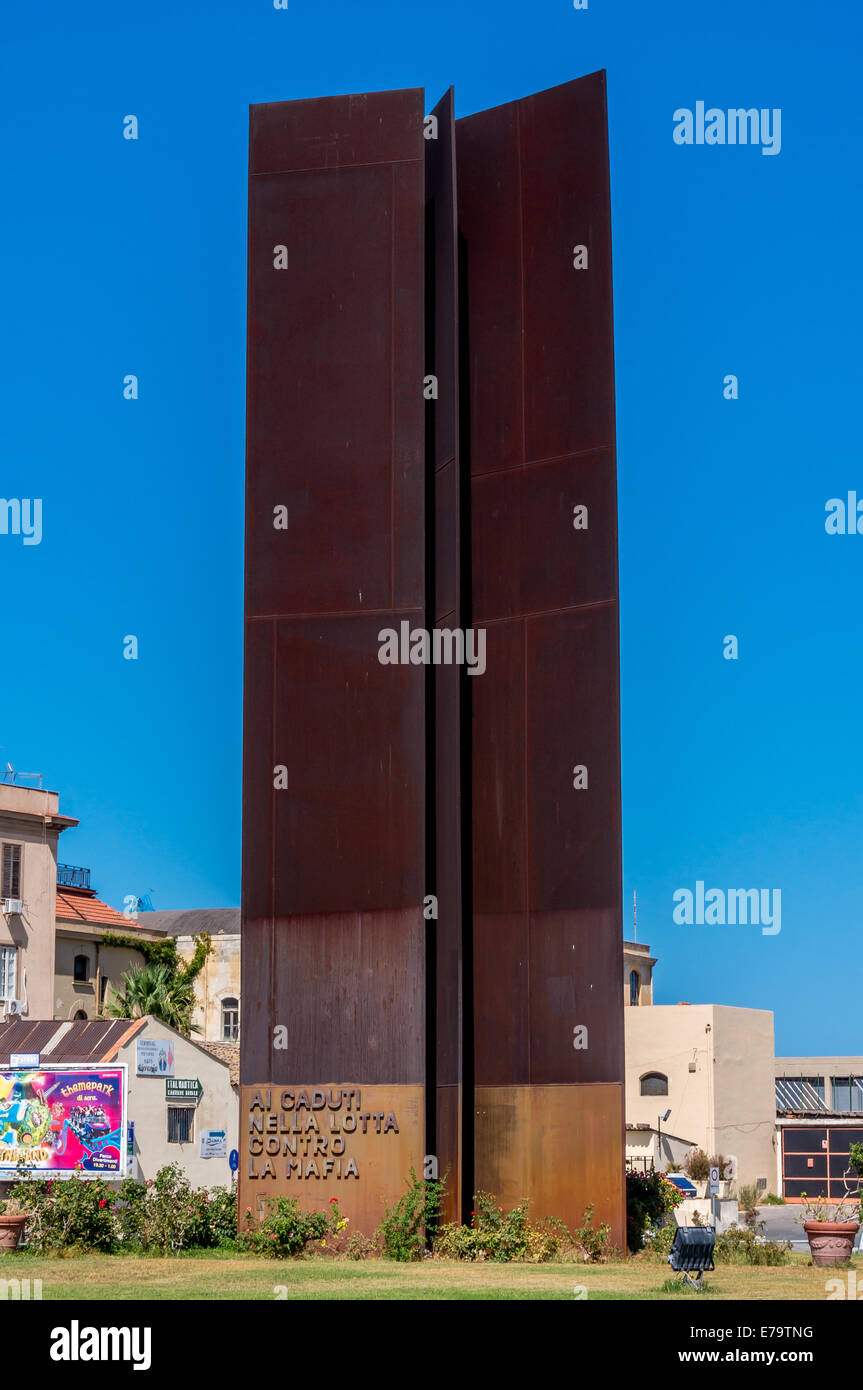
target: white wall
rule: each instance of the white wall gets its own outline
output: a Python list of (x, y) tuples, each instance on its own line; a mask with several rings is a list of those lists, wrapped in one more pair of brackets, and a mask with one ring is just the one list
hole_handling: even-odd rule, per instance
[[(237, 1095), (230, 1084), (228, 1066), (157, 1020), (148, 1020), (146, 1026), (119, 1051), (116, 1060), (128, 1063), (129, 1075), (128, 1119), (135, 1124), (135, 1169), (130, 1174), (147, 1180), (154, 1177), (159, 1168), (175, 1161), (182, 1166), (193, 1186), (230, 1186), (232, 1179), (228, 1159), (231, 1150), (238, 1147), (239, 1104)], [(139, 1039), (169, 1040), (173, 1044), (175, 1056), (174, 1078), (198, 1078), (203, 1086), (203, 1094), (196, 1108), (192, 1143), (174, 1144), (167, 1141), (167, 1109), (165, 1077), (136, 1076), (136, 1044)], [(226, 1157), (205, 1159), (200, 1157), (200, 1134), (205, 1129), (223, 1129), (227, 1130)]]

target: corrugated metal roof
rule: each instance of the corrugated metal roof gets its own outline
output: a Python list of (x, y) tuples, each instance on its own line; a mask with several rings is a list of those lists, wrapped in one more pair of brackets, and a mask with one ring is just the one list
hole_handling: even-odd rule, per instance
[(143, 1028), (146, 1020), (124, 1020), (58, 1021), (34, 1021), (14, 1020), (0, 1025), (0, 1066), (8, 1066), (11, 1053), (38, 1052), (42, 1066), (49, 1062), (65, 1063), (106, 1062), (113, 1059), (121, 1045)]

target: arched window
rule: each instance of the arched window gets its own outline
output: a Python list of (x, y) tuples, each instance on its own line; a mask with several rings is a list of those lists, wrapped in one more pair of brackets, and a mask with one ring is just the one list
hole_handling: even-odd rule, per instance
[(632, 970), (629, 977), (630, 991), (630, 1005), (637, 1006), (639, 1002), (640, 986), (640, 978), (639, 974), (636, 970)]
[(222, 1000), (221, 1007), (221, 1036), (223, 1041), (237, 1041), (239, 1034), (239, 1004), (236, 998), (230, 997)]
[(74, 1021), (87, 1021), (87, 1016), (86, 1012), (82, 1010), (78, 1010), (74, 1015)]
[(74, 982), (86, 982), (89, 976), (89, 961), (87, 955), (79, 954), (74, 957)]
[(642, 1096), (668, 1096), (668, 1079), (666, 1075), (658, 1072), (649, 1072), (642, 1076), (640, 1082), (640, 1092)]

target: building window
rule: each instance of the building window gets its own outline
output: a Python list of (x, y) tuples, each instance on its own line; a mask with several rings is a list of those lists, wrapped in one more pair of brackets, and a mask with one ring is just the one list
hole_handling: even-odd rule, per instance
[(668, 1096), (668, 1079), (666, 1075), (656, 1072), (649, 1072), (642, 1076), (640, 1082), (640, 1092), (642, 1096)]
[(632, 970), (629, 977), (630, 989), (630, 1005), (637, 1006), (639, 1002), (640, 984), (640, 978), (637, 970)]
[(15, 998), (16, 978), (16, 962), (17, 952), (15, 947), (1, 947), (0, 952), (0, 999), (7, 1001)]
[(167, 1110), (168, 1123), (167, 1136), (167, 1143), (183, 1144), (192, 1142), (193, 1134), (195, 1109), (191, 1106), (169, 1106)]
[(222, 1041), (237, 1042), (239, 1034), (239, 1006), (237, 998), (224, 998), (221, 1005), (221, 1016), (222, 1022), (221, 1035)]
[(2, 849), (2, 890), (0, 894), (1, 898), (21, 899), (21, 869), (22, 845), (13, 843), (4, 843)]
[(831, 1077), (832, 1091), (832, 1107), (834, 1111), (859, 1113), (863, 1111), (863, 1077), (846, 1077)]
[(89, 961), (87, 955), (79, 954), (74, 957), (74, 982), (86, 982), (89, 977)]
[(74, 1013), (73, 1020), (76, 1021), (87, 1021), (87, 1014), (84, 1010), (79, 1010)]

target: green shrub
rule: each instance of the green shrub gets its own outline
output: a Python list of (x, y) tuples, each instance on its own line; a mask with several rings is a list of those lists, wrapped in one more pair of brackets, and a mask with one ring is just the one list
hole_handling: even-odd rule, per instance
[(109, 1254), (116, 1246), (116, 1230), (113, 1214), (114, 1194), (109, 1184), (102, 1178), (86, 1179), (74, 1174), (64, 1180), (23, 1178), (14, 1183), (11, 1195), (27, 1216), (24, 1233), (28, 1249), (34, 1253), (53, 1253), (63, 1250), (96, 1251)]
[(125, 1178), (117, 1186), (114, 1207), (115, 1227), (118, 1239), (124, 1247), (140, 1246), (145, 1204), (148, 1190), (145, 1182), (130, 1178)]
[(755, 1184), (741, 1185), (738, 1194), (738, 1206), (747, 1226), (754, 1228), (757, 1216), (758, 1194)]
[(789, 1242), (779, 1242), (772, 1240), (760, 1240), (750, 1227), (744, 1228), (733, 1228), (717, 1236), (714, 1251), (714, 1259), (716, 1263), (723, 1263), (768, 1266), (777, 1266), (789, 1263), (791, 1247)]
[(677, 1222), (672, 1218), (665, 1219), (662, 1223), (649, 1225), (644, 1233), (642, 1250), (652, 1255), (660, 1256), (665, 1260), (670, 1253), (677, 1228)]
[(684, 1172), (693, 1182), (706, 1181), (709, 1176), (710, 1160), (705, 1152), (700, 1147), (694, 1147), (687, 1156), (684, 1162)]
[(235, 1188), (214, 1188), (209, 1190), (207, 1214), (208, 1220), (209, 1246), (228, 1248), (237, 1245), (237, 1192)]
[[(559, 1258), (565, 1250), (572, 1247), (572, 1237), (563, 1222), (550, 1217), (533, 1223), (529, 1218), (529, 1204), (524, 1202), (507, 1212), (497, 1205), (493, 1195), (480, 1192), (475, 1194), (470, 1226), (453, 1222), (441, 1228), (434, 1242), (434, 1252), (437, 1257), (471, 1261), (486, 1261), (498, 1262), (525, 1261), (541, 1263)], [(590, 1208), (585, 1214), (585, 1237), (594, 1245), (609, 1228), (604, 1227), (594, 1230), (590, 1223), (592, 1212)]]
[(250, 1251), (273, 1258), (284, 1258), (301, 1253), (309, 1242), (325, 1238), (329, 1225), (328, 1213), (322, 1212), (305, 1213), (299, 1210), (296, 1198), (279, 1196), (269, 1202), (266, 1215), (257, 1223), (247, 1214), (247, 1228), (244, 1233), (243, 1242)]
[(25, 1242), (34, 1253), (68, 1250), (110, 1252), (118, 1247), (170, 1253), (194, 1247), (207, 1248), (234, 1242), (236, 1235), (236, 1193), (222, 1189), (194, 1189), (177, 1164), (163, 1167), (152, 1181), (144, 1182), (129, 1178), (116, 1183), (74, 1175), (64, 1179), (21, 1179), (14, 1185), (14, 1198), (29, 1217), (25, 1227)]
[(658, 1225), (663, 1217), (670, 1214), (683, 1199), (681, 1190), (659, 1173), (649, 1173), (627, 1172), (626, 1177), (627, 1224), (627, 1245), (630, 1252), (636, 1253), (643, 1248), (645, 1233), (650, 1225)]
[(155, 1178), (146, 1184), (146, 1196), (140, 1208), (141, 1219), (138, 1242), (144, 1249), (158, 1251), (163, 1254), (177, 1253), (181, 1250), (207, 1243), (206, 1221), (202, 1216), (202, 1206), (200, 1194), (194, 1191), (180, 1166), (175, 1163), (159, 1169)]
[(594, 1206), (589, 1204), (584, 1213), (582, 1226), (574, 1230), (573, 1235), (575, 1244), (579, 1247), (587, 1261), (593, 1263), (599, 1263), (607, 1260), (610, 1250), (609, 1245), (610, 1225), (604, 1223), (598, 1227), (593, 1226)]
[(447, 1174), (441, 1179), (418, 1178), (413, 1167), (410, 1167), (410, 1178), (406, 1180), (407, 1190), (392, 1207), (386, 1205), (384, 1218), (376, 1234), (385, 1256), (397, 1261), (404, 1262), (422, 1258), (427, 1242), (433, 1241), (438, 1230)]

